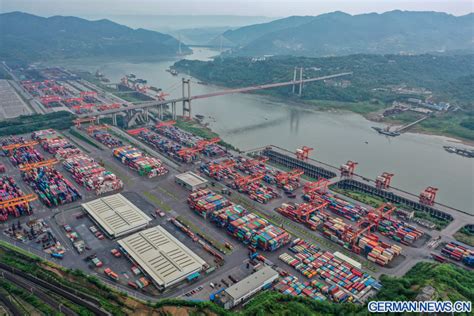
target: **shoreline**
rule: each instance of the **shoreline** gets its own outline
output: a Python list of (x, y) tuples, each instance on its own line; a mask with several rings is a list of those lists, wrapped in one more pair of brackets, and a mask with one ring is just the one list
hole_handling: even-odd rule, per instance
[[(343, 109), (329, 106), (324, 109), (318, 108), (318, 106), (312, 103), (313, 100), (296, 100), (287, 97), (255, 92), (247, 92), (244, 94), (252, 94), (266, 97), (277, 102), (289, 103), (311, 110), (326, 112), (333, 111), (342, 113), (346, 112), (360, 115), (370, 122), (385, 124), (387, 124), (387, 122), (375, 120), (372, 115), (378, 111), (369, 112), (364, 114), (353, 111), (349, 109)], [(457, 144), (461, 144), (465, 146), (474, 147), (474, 140), (464, 138), (444, 132), (437, 132), (423, 129), (418, 126), (415, 126), (404, 133), (418, 134), (431, 136), (444, 137), (449, 142)], [(220, 85), (215, 82), (203, 80), (192, 74), (189, 75), (209, 85), (212, 85), (216, 87), (227, 88), (236, 88), (234, 87), (228, 87)], [(398, 120), (398, 124), (403, 125), (403, 123)], [(317, 100), (321, 102), (325, 100)], [(328, 102), (332, 101), (327, 100)], [(394, 122), (397, 122), (395, 119)]]

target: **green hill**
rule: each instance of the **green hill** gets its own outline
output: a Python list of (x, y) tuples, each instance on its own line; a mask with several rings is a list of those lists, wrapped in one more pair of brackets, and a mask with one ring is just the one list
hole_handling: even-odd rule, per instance
[(267, 23), (249, 26), (224, 33), (225, 37), (241, 48), (233, 51), (237, 54), (255, 56), (272, 55), (320, 56), (345, 55), (357, 53), (380, 54), (396, 54), (400, 53), (415, 54), (439, 51), (454, 51), (459, 50), (472, 51), (474, 44), (472, 40), (472, 31), (474, 27), (474, 14), (457, 17), (446, 13), (428, 12), (391, 11), (382, 14), (372, 13), (368, 14), (352, 15), (341, 12), (335, 12), (312, 17), (290, 17)]
[[(40, 61), (40, 60), (102, 56), (113, 57), (137, 57), (145, 56), (164, 57), (175, 56), (179, 45), (178, 41), (171, 36), (157, 32), (141, 29), (134, 29), (106, 20), (91, 21), (75, 17), (55, 16), (46, 18), (19, 12), (0, 14), (0, 58), (7, 60)], [(183, 45), (182, 49), (184, 53), (191, 52), (189, 48)]]

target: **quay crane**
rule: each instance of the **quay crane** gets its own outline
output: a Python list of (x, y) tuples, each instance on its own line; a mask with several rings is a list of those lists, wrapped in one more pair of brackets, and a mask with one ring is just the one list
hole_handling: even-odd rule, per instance
[(232, 172), (233, 168), (235, 165), (236, 164), (235, 161), (228, 159), (230, 160), (226, 160), (219, 163), (216, 163), (210, 164), (209, 169), (209, 176), (214, 178), (218, 175), (217, 174), (225, 170), (227, 170), (229, 173)]
[(352, 176), (354, 173), (355, 169), (358, 164), (359, 163), (350, 160), (345, 164), (341, 165), (340, 169), (341, 175), (341, 177), (352, 177)]
[(377, 177), (375, 182), (378, 189), (388, 189), (390, 186), (391, 180), (394, 175), (393, 173), (383, 172), (383, 174), (382, 175)]
[(434, 205), (436, 196), (439, 189), (431, 186), (430, 186), (420, 193), (419, 197), (419, 201), (421, 204), (430, 205)]
[(308, 160), (309, 156), (309, 153), (315, 149), (306, 146), (300, 147), (302, 148), (297, 149), (295, 154), (297, 158), (298, 159), (303, 161)]

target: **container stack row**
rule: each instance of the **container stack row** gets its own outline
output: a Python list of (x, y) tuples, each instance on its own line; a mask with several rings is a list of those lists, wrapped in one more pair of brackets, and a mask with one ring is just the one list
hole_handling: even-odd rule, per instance
[(312, 287), (307, 281), (303, 283), (299, 282), (297, 277), (290, 275), (281, 279), (273, 288), (275, 290), (281, 293), (286, 295), (297, 296), (305, 296), (311, 299), (321, 301), (325, 301), (326, 297), (322, 294), (320, 289)]
[(474, 267), (474, 251), (455, 242), (449, 242), (451, 243), (447, 243), (441, 251), (441, 254), (446, 257), (447, 257), (456, 261), (461, 261), (465, 264), (470, 267)]
[(95, 139), (107, 147), (112, 149), (123, 146), (123, 143), (119, 140), (111, 135), (109, 131), (103, 126), (95, 127), (97, 126), (91, 126), (88, 130), (88, 134)]
[(268, 251), (275, 251), (290, 241), (290, 235), (284, 230), (271, 224), (266, 220), (253, 213), (249, 213), (246, 209), (239, 205), (232, 204), (221, 196), (208, 189), (204, 189), (190, 194), (188, 201), (190, 208), (195, 210), (199, 214), (204, 217), (209, 217), (211, 221), (221, 228), (225, 228), (229, 234), (245, 244), (250, 244), (253, 248)]
[(56, 154), (58, 150), (63, 149), (61, 150), (68, 149), (76, 149), (77, 147), (69, 142), (69, 141), (60, 135), (53, 129), (47, 129), (45, 130), (36, 131), (31, 134), (32, 139), (40, 141), (41, 144), (44, 150), (52, 154)]
[(243, 206), (233, 204), (220, 210), (215, 211), (210, 214), (210, 221), (216, 224), (217, 226), (222, 228), (227, 227), (228, 224), (233, 221), (247, 214), (247, 210), (242, 207)]
[(128, 166), (133, 170), (137, 171), (141, 176), (145, 175), (149, 178), (165, 175), (168, 171), (163, 164), (159, 159), (147, 156), (139, 150), (131, 146), (124, 146), (115, 149), (113, 153), (114, 157), (121, 161), (124, 164)]
[(364, 253), (367, 254), (367, 259), (380, 265), (385, 266), (397, 256), (401, 254), (402, 248), (397, 245), (391, 245), (387, 243), (379, 241), (377, 236), (373, 234), (368, 234), (359, 238), (358, 242), (358, 246), (360, 249), (364, 249)]
[(188, 203), (191, 209), (192, 209), (202, 217), (207, 218), (208, 214), (215, 211), (231, 205), (229, 201), (221, 195), (218, 194), (208, 189), (204, 189), (191, 193), (188, 198)]
[[(294, 257), (284, 252), (279, 258), (284, 262), (293, 267), (310, 280), (310, 286), (318, 289), (329, 298), (337, 302), (352, 301), (357, 300), (373, 287), (379, 290), (380, 286), (373, 277), (368, 274), (363, 272), (349, 263), (338, 258), (330, 252), (321, 250), (315, 245), (303, 240), (296, 240), (289, 249), (295, 254)], [(324, 284), (315, 279), (317, 277), (324, 282)]]
[(277, 191), (274, 188), (270, 187), (258, 182), (256, 182), (249, 184), (246, 188), (246, 190), (248, 194), (251, 199), (263, 204), (267, 203), (271, 200), (277, 198), (279, 195)]
[(383, 235), (387, 236), (396, 241), (406, 245), (411, 245), (417, 240), (425, 234), (420, 230), (413, 226), (403, 222), (393, 219), (385, 219), (380, 222), (378, 228), (379, 232)]
[(98, 195), (114, 191), (121, 190), (123, 187), (123, 183), (114, 173), (105, 170), (105, 168), (101, 166), (92, 158), (83, 154), (81, 154), (65, 159), (63, 162), (63, 166), (72, 174), (75, 181), (79, 184), (83, 186), (88, 190), (92, 190)]
[(49, 207), (53, 207), (73, 202), (81, 198), (81, 196), (77, 189), (59, 172), (55, 169), (50, 167), (42, 167), (38, 168), (35, 168), (22, 172), (22, 177), (24, 181), (30, 185), (43, 203)]
[(174, 159), (181, 160), (177, 153), (183, 146), (154, 132), (149, 130), (143, 130), (137, 135), (138, 139), (139, 139), (157, 149), (161, 152), (166, 154)]
[[(5, 175), (0, 178), (0, 202), (3, 202), (17, 198), (18, 198), (24, 195), (22, 191), (16, 183), (14, 179)], [(9, 216), (18, 217), (27, 215), (31, 215), (32, 210), (28, 203), (25, 204), (13, 206), (12, 207), (0, 208), (0, 222), (3, 222), (7, 220)]]

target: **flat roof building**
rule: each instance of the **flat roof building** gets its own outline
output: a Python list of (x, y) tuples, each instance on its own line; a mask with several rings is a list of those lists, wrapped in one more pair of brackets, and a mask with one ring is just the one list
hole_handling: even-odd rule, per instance
[(140, 266), (143, 271), (150, 277), (159, 289), (163, 289), (175, 284), (183, 280), (194, 273), (199, 272), (205, 267), (206, 262), (202, 259), (173, 236), (161, 226), (156, 226), (126, 237), (118, 241), (118, 244), (124, 249), (131, 260)]
[(152, 219), (143, 212), (121, 194), (116, 194), (109, 196), (100, 198), (87, 203), (82, 204), (82, 206), (93, 220), (96, 223), (101, 227), (110, 238), (115, 238), (141, 229), (147, 226)]
[(228, 309), (232, 308), (245, 301), (258, 292), (263, 289), (269, 286), (277, 279), (279, 275), (277, 271), (268, 266), (266, 266), (240, 281), (223, 291), (221, 295), (216, 299), (216, 302), (220, 303), (224, 308)]
[(184, 173), (176, 175), (175, 178), (176, 183), (185, 187), (190, 191), (194, 191), (207, 187), (207, 185), (208, 181), (204, 178), (190, 171)]

